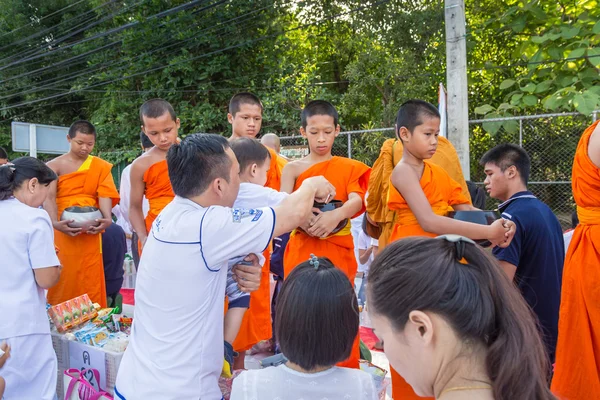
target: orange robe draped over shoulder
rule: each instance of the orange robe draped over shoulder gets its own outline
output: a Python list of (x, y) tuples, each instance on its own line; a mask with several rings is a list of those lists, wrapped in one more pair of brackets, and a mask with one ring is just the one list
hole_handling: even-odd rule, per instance
[[(92, 301), (106, 308), (106, 292), (103, 261), (101, 250), (101, 234), (92, 235), (83, 233), (73, 237), (55, 230), (55, 246), (60, 249), (58, 256), (63, 268), (59, 282), (48, 291), (47, 299), (50, 304), (54, 305), (87, 293)], [(57, 216), (59, 220), (65, 208), (72, 206), (90, 206), (99, 207), (98, 198), (112, 198), (113, 208), (119, 201), (119, 196), (111, 174), (112, 164), (93, 156), (88, 168), (82, 168), (78, 171), (60, 176), (58, 181), (56, 198), (57, 206)]]
[[(420, 184), (434, 212), (438, 215), (444, 215), (450, 210), (452, 205), (471, 203), (469, 199), (463, 192), (462, 186), (451, 178), (449, 174), (441, 167), (429, 161), (424, 161), (425, 166)], [(425, 236), (434, 237), (438, 235), (423, 230), (405, 200), (395, 187), (389, 182), (389, 196), (387, 204), (390, 210), (395, 213), (395, 220), (389, 240), (390, 243), (399, 239), (412, 236)], [(423, 399), (414, 393), (412, 387), (391, 367), (392, 385), (392, 398), (402, 400)]]
[(149, 210), (145, 219), (146, 229), (149, 234), (152, 224), (161, 211), (172, 201), (175, 196), (171, 184), (169, 177), (167, 163), (165, 159), (150, 166), (144, 174), (143, 179), (145, 183), (145, 196), (149, 203)]
[[(395, 212), (389, 209), (387, 202), (389, 184), (392, 171), (402, 157), (403, 149), (402, 143), (395, 139), (387, 139), (381, 149), (379, 157), (373, 166), (368, 188), (369, 194), (367, 200), (367, 212), (370, 218), (378, 223), (382, 231), (379, 240), (379, 252), (383, 249), (389, 241), (396, 218)], [(445, 138), (439, 136), (437, 151), (429, 161), (445, 170), (452, 179), (460, 184), (464, 196), (471, 202), (469, 191), (464, 177), (457, 152), (451, 143)]]
[[(354, 244), (350, 229), (344, 229), (337, 234), (324, 239), (312, 237), (299, 230), (291, 235), (284, 254), (284, 271), (286, 278), (294, 267), (310, 259), (311, 252), (319, 257), (328, 257), (334, 265), (345, 273), (353, 284), (357, 269), (357, 264), (354, 249)], [(336, 188), (336, 200), (347, 201), (349, 193), (357, 193), (363, 200), (366, 192), (370, 173), (370, 168), (361, 162), (346, 158), (334, 156), (331, 160), (315, 164), (302, 173), (296, 180), (294, 190), (298, 189), (304, 180), (310, 177), (322, 175)], [(357, 335), (351, 355), (345, 362), (338, 364), (340, 366), (358, 368), (359, 352), (359, 340)], [(363, 213), (365, 209), (361, 209), (356, 215)]]
[(599, 126), (597, 121), (584, 132), (579, 142), (575, 155), (572, 172), (572, 187), (580, 224), (575, 229), (566, 257), (563, 273), (557, 349), (554, 375), (551, 389), (559, 399), (571, 400), (600, 399), (600, 170), (590, 159), (588, 154), (589, 140), (595, 128)]
[[(271, 280), (270, 267), (270, 256), (271, 250), (267, 249), (263, 254), (265, 258), (265, 263), (262, 269), (261, 282), (259, 289), (250, 294), (250, 305), (244, 316), (239, 332), (233, 344), (235, 351), (240, 352), (245, 351), (261, 341), (270, 339), (272, 335), (271, 312), (270, 284)], [(271, 155), (271, 162), (265, 186), (280, 191), (281, 175), (283, 168), (287, 161), (275, 153), (272, 149), (268, 148)]]

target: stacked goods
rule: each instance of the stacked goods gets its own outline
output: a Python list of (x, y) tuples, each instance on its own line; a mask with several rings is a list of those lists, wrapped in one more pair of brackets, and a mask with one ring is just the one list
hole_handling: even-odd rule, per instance
[(88, 295), (83, 295), (54, 306), (49, 306), (48, 313), (58, 332), (63, 333), (96, 317), (97, 313)]

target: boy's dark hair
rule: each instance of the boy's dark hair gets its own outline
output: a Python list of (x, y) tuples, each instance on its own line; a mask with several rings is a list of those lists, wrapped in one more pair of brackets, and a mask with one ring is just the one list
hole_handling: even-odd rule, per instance
[(275, 330), (282, 353), (292, 362), (306, 370), (311, 370), (315, 368), (332, 366), (348, 358), (359, 329), (359, 320), (357, 298), (350, 282), (345, 274), (334, 266), (329, 259), (320, 257), (317, 268), (309, 260), (294, 268), (283, 284), (277, 300)]
[(387, 319), (397, 332), (403, 332), (412, 311), (418, 310), (436, 314), (445, 320), (461, 341), (483, 348), (486, 353), (485, 366), (491, 381), (494, 398), (498, 400), (522, 399), (555, 400), (547, 384), (548, 360), (537, 326), (535, 317), (524, 299), (498, 265), (497, 261), (476, 245), (465, 242), (457, 243), (442, 239), (414, 237), (390, 243), (375, 259), (370, 267), (367, 288), (367, 300), (370, 312)]
[(8, 159), (8, 155), (6, 151), (3, 147), (0, 147), (0, 159)]
[(57, 174), (43, 162), (35, 158), (26, 156), (13, 160), (11, 164), (5, 164), (0, 167), (0, 200), (6, 200), (12, 197), (14, 190), (18, 189), (24, 182), (36, 177), (40, 184), (46, 185), (57, 179)]
[(338, 113), (334, 106), (330, 102), (323, 100), (313, 100), (307, 104), (304, 108), (301, 113), (301, 123), (303, 128), (306, 129), (307, 125), (307, 120), (311, 117), (317, 115), (327, 115), (332, 117), (334, 121), (334, 126), (337, 127), (339, 118)]
[(247, 168), (253, 164), (260, 166), (264, 165), (264, 163), (270, 161), (270, 154), (267, 148), (256, 139), (244, 137), (233, 140), (229, 143), (231, 148), (236, 156), (237, 159), (240, 166), (240, 173), (245, 172)]
[(231, 161), (225, 150), (230, 147), (226, 139), (220, 135), (212, 134), (193, 134), (183, 139), (181, 143), (172, 145), (166, 156), (170, 181), (175, 194), (182, 197), (187, 198), (202, 194), (215, 179), (221, 178), (228, 182), (231, 168)]
[(397, 114), (396, 119), (397, 133), (401, 127), (405, 127), (411, 134), (415, 128), (423, 123), (423, 117), (432, 118), (440, 118), (440, 114), (437, 108), (430, 103), (422, 100), (413, 99), (407, 101), (401, 105)]
[(140, 120), (142, 125), (144, 125), (144, 117), (151, 118), (158, 118), (168, 112), (173, 121), (177, 120), (176, 114), (171, 104), (165, 100), (158, 98), (155, 99), (151, 99), (143, 103), (139, 110), (139, 114)]
[(143, 149), (148, 149), (154, 147), (154, 145), (148, 137), (143, 131), (140, 131), (140, 141)]
[(483, 166), (488, 163), (498, 166), (503, 172), (509, 167), (514, 166), (519, 173), (523, 183), (527, 185), (530, 173), (530, 159), (526, 151), (521, 146), (508, 143), (496, 146), (484, 154), (479, 163)]
[(228, 111), (234, 118), (237, 112), (239, 112), (242, 104), (258, 105), (263, 112), (263, 106), (260, 100), (257, 96), (252, 93), (248, 92), (243, 92), (235, 94), (230, 101)]
[(96, 139), (96, 130), (93, 124), (88, 121), (84, 120), (80, 120), (75, 122), (71, 125), (69, 129), (68, 134), (71, 139), (75, 138), (75, 137), (78, 132), (84, 134), (93, 135)]
[(571, 217), (572, 229), (574, 229), (579, 225), (579, 221), (577, 212), (575, 211), (573, 211)]

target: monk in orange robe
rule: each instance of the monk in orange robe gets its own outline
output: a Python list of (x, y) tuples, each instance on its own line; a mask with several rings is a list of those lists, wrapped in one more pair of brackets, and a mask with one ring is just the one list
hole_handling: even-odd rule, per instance
[(554, 374), (551, 389), (561, 399), (575, 400), (600, 399), (600, 245), (600, 123), (596, 122), (584, 132), (579, 142), (575, 155), (572, 173), (572, 186), (574, 199), (577, 205), (577, 212), (579, 223), (575, 230), (568, 249), (564, 266), (559, 319), (559, 330)]
[[(270, 287), (271, 275), (269, 266), (270, 262), (271, 249), (267, 249), (263, 254), (265, 261), (261, 273), (261, 283), (259, 289), (250, 294), (250, 305), (243, 318), (239, 331), (235, 340), (232, 344), (235, 351), (243, 355), (235, 359), (234, 369), (244, 368), (244, 360), (243, 353), (260, 342), (270, 340), (273, 335), (272, 331), (271, 316)], [(251, 93), (238, 93), (231, 98), (229, 106), (228, 121), (232, 127), (232, 132), (230, 140), (246, 137), (255, 138), (261, 130), (263, 106), (258, 97)], [(283, 166), (287, 161), (280, 156), (272, 149), (268, 148), (270, 155), (270, 165), (265, 186), (280, 191)]]
[[(171, 146), (178, 141), (178, 130), (180, 126), (180, 120), (176, 116), (172, 106), (163, 99), (153, 99), (144, 103), (140, 109), (141, 129), (155, 146), (134, 160), (131, 169), (130, 220), (131, 224), (139, 239), (139, 249), (141, 253), (148, 234), (151, 230), (152, 224), (161, 211), (168, 205), (175, 196), (172, 189), (167, 168), (166, 155)], [(143, 213), (143, 199), (145, 195), (149, 204), (149, 210), (145, 219)]]
[[(401, 161), (403, 150), (402, 141), (395, 139), (389, 139), (384, 142), (379, 155), (373, 166), (370, 178), (367, 202), (367, 213), (369, 220), (375, 222), (381, 230), (378, 251), (382, 251), (389, 241), (396, 218), (396, 213), (389, 208), (387, 201), (389, 182), (393, 169)], [(429, 161), (443, 168), (453, 180), (460, 184), (463, 196), (471, 203), (471, 199), (456, 150), (449, 140), (443, 137), (438, 137), (438, 146), (436, 151)]]
[[(332, 156), (331, 151), (335, 139), (339, 134), (340, 128), (336, 109), (327, 101), (317, 100), (309, 102), (301, 113), (302, 125), (300, 132), (308, 141), (310, 152), (308, 156), (285, 165), (283, 173), (281, 191), (290, 193), (298, 188), (304, 180), (310, 177), (322, 175), (336, 188), (335, 200), (343, 201), (343, 206), (332, 211), (319, 213), (299, 229), (291, 233), (284, 255), (284, 272), (286, 276), (299, 264), (309, 259), (311, 254), (329, 258), (336, 267), (342, 269), (353, 285), (357, 270), (357, 266), (351, 229), (350, 219), (364, 212), (364, 197), (366, 193), (370, 171), (369, 167), (358, 161), (345, 158)], [(344, 367), (359, 368), (359, 338), (357, 334), (350, 357), (338, 365)], [(345, 227), (336, 233), (332, 233), (338, 225), (345, 221)]]
[[(514, 235), (515, 229), (514, 223), (500, 220), (489, 226), (480, 225), (459, 221), (443, 217), (451, 210), (476, 210), (471, 204), (465, 184), (461, 185), (451, 178), (444, 168), (429, 161), (437, 154), (438, 145), (445, 141), (439, 138), (440, 117), (437, 108), (426, 102), (412, 99), (401, 106), (396, 121), (396, 135), (403, 147), (403, 155), (392, 170), (386, 194), (380, 187), (372, 187), (367, 204), (374, 214), (370, 217), (387, 225), (389, 242), (410, 236), (437, 236), (443, 234), (457, 234), (474, 239), (487, 239), (496, 245), (507, 246)], [(392, 384), (392, 398), (401, 400), (408, 399), (421, 399), (404, 379), (391, 368)], [(380, 182), (390, 164), (394, 162), (393, 149), (386, 149), (385, 158), (381, 160), (384, 165), (376, 172), (380, 175), (371, 183)], [(449, 151), (437, 160), (443, 160), (453, 166), (452, 148), (448, 141), (444, 146)], [(385, 197), (381, 199), (371, 197), (377, 194)], [(460, 167), (457, 163), (454, 171), (460, 171)], [(388, 212), (381, 202), (387, 203)]]
[[(102, 254), (101, 233), (112, 223), (111, 210), (119, 202), (119, 196), (111, 174), (112, 165), (104, 160), (90, 155), (95, 145), (96, 134), (94, 126), (86, 121), (78, 121), (71, 126), (67, 138), (70, 144), (69, 152), (49, 162), (48, 166), (56, 172), (60, 179), (51, 184), (48, 197), (44, 203), (44, 207), (50, 216), (55, 230), (55, 246), (60, 249), (58, 256), (63, 268), (59, 283), (47, 291), (48, 302), (54, 305), (87, 293), (92, 301), (106, 307), (106, 292)], [(61, 221), (61, 217), (65, 209), (72, 206), (90, 206), (99, 208), (103, 217), (97, 220), (99, 224), (84, 231), (80, 228), (70, 228), (70, 220)]]

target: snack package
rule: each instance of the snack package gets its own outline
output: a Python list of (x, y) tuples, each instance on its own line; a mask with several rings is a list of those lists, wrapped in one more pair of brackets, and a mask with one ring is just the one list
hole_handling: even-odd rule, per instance
[(77, 326), (95, 317), (96, 313), (92, 308), (92, 303), (87, 294), (86, 294), (51, 307), (48, 310), (48, 314), (58, 331), (58, 332), (63, 333), (67, 330)]
[(107, 339), (100, 345), (107, 351), (121, 353), (125, 351), (129, 342), (129, 336), (121, 332), (111, 333)]
[(125, 316), (124, 316), (119, 319), (119, 329), (120, 331), (129, 335), (131, 331), (131, 328), (133, 319)]
[(72, 320), (72, 315), (70, 307), (66, 301), (50, 308), (49, 310), (49, 314), (58, 332), (62, 333), (69, 329), (73, 327)]

